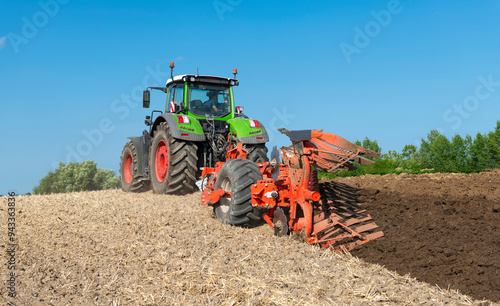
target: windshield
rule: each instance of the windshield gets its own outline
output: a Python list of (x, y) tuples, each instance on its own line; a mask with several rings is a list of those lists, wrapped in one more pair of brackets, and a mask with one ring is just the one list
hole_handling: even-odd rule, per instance
[(195, 115), (203, 117), (223, 117), (231, 112), (230, 105), (231, 105), (229, 88), (220, 86), (200, 84), (189, 84), (189, 111)]

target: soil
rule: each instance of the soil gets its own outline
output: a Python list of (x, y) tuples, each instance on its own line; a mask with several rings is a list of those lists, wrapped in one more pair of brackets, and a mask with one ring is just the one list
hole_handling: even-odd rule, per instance
[(497, 188), (499, 172), (475, 175), (375, 176), (322, 182), (323, 188), (337, 187), (337, 194), (365, 200), (366, 207), (385, 233), (385, 237), (365, 244), (351, 254), (342, 254), (307, 244), (292, 237), (275, 237), (271, 228), (265, 224), (251, 229), (224, 225), (213, 217), (212, 208), (200, 206), (200, 192), (185, 196), (156, 195), (151, 192), (132, 194), (119, 190), (16, 197), (16, 299), (7, 297), (6, 281), (8, 277), (7, 262), (7, 197), (0, 199), (0, 279), (0, 304), (12, 302), (16, 305), (242, 305), (405, 305), (422, 304), (426, 305), (491, 304), (477, 299), (487, 298), (498, 302), (498, 250), (499, 192)]
[(378, 176), (369, 175), (355, 178), (340, 178), (333, 181), (322, 181), (323, 188), (333, 188), (337, 190), (348, 190), (347, 196), (358, 198), (386, 235), (350, 252), (367, 262), (376, 263), (402, 275), (408, 274), (430, 284), (435, 284), (442, 288), (452, 288), (478, 299), (500, 300), (500, 170), (476, 174), (434, 174), (412, 175), (407, 174)]

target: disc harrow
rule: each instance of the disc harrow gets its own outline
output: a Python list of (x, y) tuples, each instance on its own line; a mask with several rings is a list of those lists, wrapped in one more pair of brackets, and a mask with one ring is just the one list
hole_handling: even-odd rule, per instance
[[(317, 171), (333, 173), (341, 169), (350, 170), (358, 169), (355, 164), (368, 165), (375, 163), (369, 157), (378, 159), (379, 153), (365, 149), (336, 135), (318, 130), (291, 131), (280, 128), (281, 133), (286, 134), (292, 142), (292, 146), (281, 148), (280, 153), (274, 146), (269, 163), (257, 163), (263, 179), (252, 182), (249, 202), (249, 210), (267, 208), (262, 217), (274, 230), (276, 236), (282, 236), (291, 232), (302, 236), (308, 243), (347, 252), (360, 245), (384, 235), (368, 213), (353, 197), (347, 197), (342, 190), (328, 191), (320, 191), (318, 180)], [(220, 162), (213, 168), (205, 168), (202, 175), (208, 182), (203, 190), (202, 205), (210, 205), (216, 207), (221, 204), (221, 198), (231, 198), (231, 192), (214, 188), (218, 174), (224, 163)], [(227, 159), (245, 158), (247, 154), (242, 145), (239, 144), (229, 149)]]

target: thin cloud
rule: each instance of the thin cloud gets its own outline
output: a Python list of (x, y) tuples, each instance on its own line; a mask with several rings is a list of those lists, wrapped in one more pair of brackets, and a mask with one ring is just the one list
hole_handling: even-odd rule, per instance
[(177, 61), (181, 61), (185, 60), (185, 58), (181, 56), (178, 57), (174, 59)]
[(3, 37), (0, 37), (0, 49), (2, 49), (6, 46), (6, 42), (7, 36)]

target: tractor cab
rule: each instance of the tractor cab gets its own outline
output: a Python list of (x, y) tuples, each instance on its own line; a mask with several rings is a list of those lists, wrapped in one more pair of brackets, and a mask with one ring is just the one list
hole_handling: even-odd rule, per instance
[(232, 86), (238, 86), (238, 81), (233, 79), (209, 76), (185, 75), (181, 75), (170, 78), (166, 85), (167, 98), (166, 105), (166, 112), (177, 113), (182, 113), (193, 116), (197, 119), (212, 118), (222, 120), (227, 120), (235, 117)]

